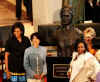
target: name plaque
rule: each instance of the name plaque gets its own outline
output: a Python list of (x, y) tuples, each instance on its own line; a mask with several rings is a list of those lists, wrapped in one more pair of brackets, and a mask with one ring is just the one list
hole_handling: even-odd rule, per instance
[(53, 64), (53, 78), (69, 78), (67, 76), (67, 72), (69, 68), (69, 64)]

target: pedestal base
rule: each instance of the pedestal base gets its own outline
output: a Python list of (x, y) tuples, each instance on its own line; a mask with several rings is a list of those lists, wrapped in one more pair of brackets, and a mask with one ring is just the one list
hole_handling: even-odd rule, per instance
[[(67, 69), (68, 71), (69, 64), (71, 60), (70, 56), (69, 58), (67, 57), (47, 57), (47, 82), (68, 82), (69, 80), (67, 76)], [(66, 68), (66, 66), (67, 66), (67, 67)]]

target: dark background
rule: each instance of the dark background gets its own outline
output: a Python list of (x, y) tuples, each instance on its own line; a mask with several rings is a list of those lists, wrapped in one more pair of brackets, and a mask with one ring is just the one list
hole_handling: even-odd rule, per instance
[(0, 27), (0, 47), (4, 47), (8, 38), (11, 36), (11, 26), (6, 26), (4, 27)]

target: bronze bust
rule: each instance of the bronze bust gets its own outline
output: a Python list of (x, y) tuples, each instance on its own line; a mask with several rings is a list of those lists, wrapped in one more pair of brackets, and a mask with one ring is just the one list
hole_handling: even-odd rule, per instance
[(73, 46), (76, 40), (80, 38), (81, 34), (81, 31), (77, 28), (76, 28), (72, 25), (72, 21), (73, 15), (72, 8), (68, 6), (63, 8), (62, 7), (60, 15), (61, 19), (61, 27), (56, 30), (56, 35), (57, 49), (58, 56), (65, 57), (71, 57), (72, 55), (73, 50)]

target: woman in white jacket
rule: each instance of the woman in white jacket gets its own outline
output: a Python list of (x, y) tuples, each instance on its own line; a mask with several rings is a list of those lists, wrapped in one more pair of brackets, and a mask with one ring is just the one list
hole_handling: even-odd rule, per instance
[(80, 40), (81, 41), (77, 41), (77, 43), (75, 45), (75, 52), (73, 52), (73, 55), (72, 60), (70, 64), (70, 68), (67, 74), (69, 75), (70, 73), (70, 82), (95, 82), (96, 80), (96, 75), (100, 70), (100, 64), (99, 63), (93, 55), (88, 52), (87, 46), (85, 42)]

